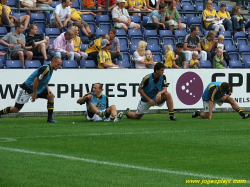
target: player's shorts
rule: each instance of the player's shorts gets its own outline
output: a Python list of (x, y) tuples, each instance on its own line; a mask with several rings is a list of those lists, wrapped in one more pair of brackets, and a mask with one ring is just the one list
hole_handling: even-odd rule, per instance
[[(136, 114), (144, 114), (148, 112), (151, 106), (149, 103), (150, 102), (146, 102), (140, 101), (139, 102), (137, 109)], [(159, 105), (154, 105), (160, 107), (164, 105), (164, 103), (163, 103)]]
[[(203, 100), (204, 113), (205, 112), (209, 112), (209, 101), (205, 101)], [(219, 100), (217, 100), (213, 102), (213, 111), (215, 110), (215, 106), (217, 103), (220, 107), (223, 103)]]
[[(121, 29), (123, 25), (126, 25), (123, 23), (118, 23), (117, 21), (114, 25), (116, 28)], [(129, 29), (133, 29), (135, 27), (136, 23), (132, 22), (131, 23), (129, 26), (127, 26)]]
[(87, 121), (110, 121), (110, 117), (109, 117), (104, 120), (102, 120), (102, 119), (99, 115), (95, 114), (94, 114), (92, 118), (87, 115), (89, 114), (86, 114), (86, 117)]

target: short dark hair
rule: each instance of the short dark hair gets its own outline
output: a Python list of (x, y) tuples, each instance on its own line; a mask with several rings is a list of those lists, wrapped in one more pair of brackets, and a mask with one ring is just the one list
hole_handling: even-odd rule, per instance
[(15, 24), (15, 29), (20, 28), (22, 24), (23, 23), (18, 22), (16, 23)]
[(159, 62), (155, 64), (154, 68), (154, 72), (156, 72), (156, 70), (159, 70), (163, 68), (165, 69), (165, 67), (163, 63)]
[(168, 2), (168, 5), (172, 5), (174, 1), (175, 0)]
[(197, 29), (195, 28), (199, 27), (197, 25), (193, 25), (191, 28), (191, 33)]
[(66, 0), (62, 0), (62, 3), (66, 3)]
[(183, 48), (183, 43), (177, 43), (176, 46), (178, 48)]
[(166, 4), (162, 3), (159, 5), (159, 10), (164, 9), (166, 6)]
[(230, 86), (227, 82), (223, 82), (220, 86), (221, 88), (224, 92), (228, 92), (230, 90)]
[(117, 31), (113, 26), (109, 31), (113, 32), (114, 34), (115, 36), (117, 32)]
[(99, 89), (103, 89), (103, 84), (99, 83), (94, 83), (99, 85)]

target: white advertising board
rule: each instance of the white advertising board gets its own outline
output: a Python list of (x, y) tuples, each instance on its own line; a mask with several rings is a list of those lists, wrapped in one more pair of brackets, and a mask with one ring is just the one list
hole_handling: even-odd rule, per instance
[[(108, 95), (110, 105), (115, 104), (118, 110), (124, 110), (127, 108), (136, 109), (140, 96), (138, 92), (137, 92), (139, 84), (144, 76), (154, 71), (147, 69), (70, 69), (60, 69), (54, 73), (50, 83), (50, 88), (55, 96), (55, 111), (86, 111), (86, 105), (78, 105), (76, 102), (78, 98), (91, 90), (92, 84), (99, 82), (104, 84), (104, 89), (103, 93)], [(248, 69), (200, 69), (196, 70), (190, 69), (166, 69), (165, 74), (169, 83), (168, 91), (172, 94), (175, 109), (189, 109), (202, 108), (202, 101), (201, 96), (203, 91), (207, 84), (213, 81), (229, 82), (232, 87), (233, 92), (232, 97), (238, 102), (241, 107), (250, 107), (250, 74)], [(18, 93), (18, 85), (23, 83), (34, 70), (30, 69), (19, 70), (15, 69), (2, 69), (0, 72), (0, 109), (1, 109), (7, 106), (13, 106), (15, 102), (15, 98)], [(47, 102), (43, 99), (38, 99), (33, 103), (29, 102), (23, 107), (22, 112), (42, 112), (47, 110), (46, 108)], [(230, 104), (224, 104), (222, 108), (230, 107)], [(152, 109), (158, 109), (158, 107), (152, 107)]]

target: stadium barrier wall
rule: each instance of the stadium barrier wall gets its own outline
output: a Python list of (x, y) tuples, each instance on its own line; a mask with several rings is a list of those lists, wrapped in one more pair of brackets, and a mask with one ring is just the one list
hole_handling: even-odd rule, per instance
[[(55, 111), (86, 111), (86, 106), (77, 104), (76, 102), (79, 97), (90, 91), (94, 83), (99, 82), (104, 84), (104, 93), (108, 95), (110, 105), (115, 104), (118, 110), (124, 110), (128, 107), (135, 110), (140, 99), (139, 93), (137, 92), (139, 84), (144, 76), (154, 71), (150, 69), (108, 69), (104, 70), (98, 69), (59, 69), (54, 73), (49, 86), (52, 91), (55, 95)], [(232, 87), (232, 97), (238, 102), (241, 107), (249, 107), (250, 99), (250, 74), (248, 69), (225, 69), (221, 70), (217, 69), (187, 69), (166, 69), (165, 74), (167, 78), (167, 82), (170, 83), (168, 90), (172, 95), (175, 109), (189, 109), (202, 108), (203, 106), (201, 96), (206, 85), (213, 81), (229, 82)], [(1, 109), (7, 106), (13, 106), (15, 102), (15, 98), (18, 93), (18, 85), (23, 83), (34, 70), (30, 69), (19, 70), (17, 69), (2, 69), (0, 72), (1, 77), (0, 82), (0, 109)], [(22, 112), (45, 112), (47, 103), (44, 99), (38, 99), (33, 103), (29, 102), (23, 107)], [(222, 108), (230, 108), (230, 104), (224, 104)], [(152, 107), (152, 109), (163, 109), (167, 106), (162, 107)]]

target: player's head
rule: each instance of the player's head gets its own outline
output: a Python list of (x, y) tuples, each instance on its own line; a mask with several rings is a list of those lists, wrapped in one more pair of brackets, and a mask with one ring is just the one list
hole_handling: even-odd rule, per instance
[(224, 92), (228, 92), (230, 89), (230, 87), (228, 83), (227, 82), (223, 82), (220, 86), (221, 91)]
[(56, 70), (60, 68), (62, 64), (62, 62), (61, 58), (57, 57), (53, 57), (50, 64), (51, 68), (56, 71)]
[(95, 83), (93, 87), (93, 94), (96, 96), (98, 96), (102, 93), (103, 89), (103, 84), (99, 83)]
[(163, 63), (159, 62), (155, 64), (154, 69), (154, 73), (156, 73), (160, 71), (162, 71), (163, 72), (162, 75), (164, 72), (165, 67)]

